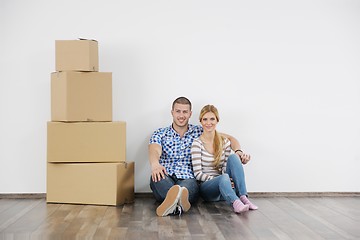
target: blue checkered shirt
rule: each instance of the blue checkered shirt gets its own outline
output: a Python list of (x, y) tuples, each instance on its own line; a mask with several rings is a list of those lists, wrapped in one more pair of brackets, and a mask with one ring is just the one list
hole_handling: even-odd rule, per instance
[(191, 148), (193, 140), (201, 135), (203, 130), (200, 125), (195, 125), (189, 124), (188, 130), (181, 139), (180, 136), (171, 126), (163, 128), (160, 128), (153, 133), (150, 139), (149, 144), (155, 143), (161, 145), (162, 149), (162, 153), (159, 160), (160, 164), (164, 166), (168, 174), (171, 175), (175, 174), (177, 178), (181, 179), (185, 179), (194, 178), (193, 170), (191, 160)]

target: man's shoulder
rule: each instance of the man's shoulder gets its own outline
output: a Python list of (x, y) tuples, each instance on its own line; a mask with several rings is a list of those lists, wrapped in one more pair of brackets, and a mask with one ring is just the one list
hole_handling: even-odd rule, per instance
[(200, 125), (189, 124), (189, 132), (198, 131), (202, 131), (202, 126)]
[(174, 134), (171, 126), (167, 126), (169, 127), (163, 127), (156, 129), (153, 133), (151, 138), (154, 138), (161, 139), (165, 137), (172, 137)]
[(151, 136), (149, 142), (149, 144), (151, 144), (155, 143), (161, 145), (163, 139), (169, 136), (171, 136), (171, 126), (169, 127), (164, 127), (156, 129)]
[(202, 125), (197, 125), (189, 124), (189, 128), (188, 133), (193, 136), (195, 137), (195, 138), (200, 136), (203, 130), (201, 126)]
[(171, 130), (171, 126), (166, 126), (168, 127), (163, 127), (159, 128), (154, 131), (154, 135), (156, 133), (165, 133), (170, 131)]

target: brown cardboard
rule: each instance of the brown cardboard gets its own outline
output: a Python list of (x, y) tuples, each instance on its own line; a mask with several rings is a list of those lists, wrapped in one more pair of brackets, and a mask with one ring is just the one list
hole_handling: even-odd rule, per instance
[(112, 121), (112, 73), (98, 72), (70, 72), (55, 72), (51, 74), (51, 121)]
[(47, 202), (85, 204), (110, 205), (118, 205), (126, 203), (132, 203), (134, 200), (134, 162), (124, 162), (122, 163), (82, 163), (74, 164), (70, 163), (66, 164), (48, 163), (47, 166)]
[(126, 122), (118, 121), (120, 122), (76, 122), (72, 123), (54, 122), (48, 122), (47, 127), (47, 162), (60, 162), (65, 163), (76, 162), (81, 163), (88, 162), (124, 162), (126, 159)]
[(98, 50), (98, 42), (94, 40), (55, 40), (55, 65), (56, 71), (99, 71)]

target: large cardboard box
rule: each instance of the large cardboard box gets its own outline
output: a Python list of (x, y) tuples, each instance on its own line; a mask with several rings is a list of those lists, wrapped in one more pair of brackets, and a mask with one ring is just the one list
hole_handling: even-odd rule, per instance
[(122, 163), (70, 163), (66, 164), (48, 163), (47, 166), (47, 202), (85, 204), (110, 205), (118, 205), (126, 203), (130, 203), (134, 201), (134, 162), (124, 162)]
[(121, 121), (117, 122), (76, 122), (72, 123), (54, 122), (48, 122), (47, 127), (47, 162), (61, 162), (63, 163), (76, 162), (82, 163), (87, 162), (122, 162), (126, 161), (126, 122)]
[(94, 40), (55, 40), (55, 53), (56, 57), (55, 61), (56, 65), (56, 71), (99, 71), (98, 50), (98, 42)]
[(112, 73), (98, 72), (70, 72), (55, 72), (51, 74), (51, 121), (112, 121)]

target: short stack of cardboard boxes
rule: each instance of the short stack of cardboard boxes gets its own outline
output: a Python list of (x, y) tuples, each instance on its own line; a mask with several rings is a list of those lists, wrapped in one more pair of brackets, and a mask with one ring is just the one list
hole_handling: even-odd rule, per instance
[(47, 202), (108, 205), (117, 205), (134, 202), (134, 162), (126, 161), (126, 123), (121, 121), (112, 122), (112, 73), (104, 72), (99, 72), (98, 55), (98, 42), (93, 40), (82, 40), (56, 40), (56, 72), (51, 74), (51, 120), (47, 126)]

